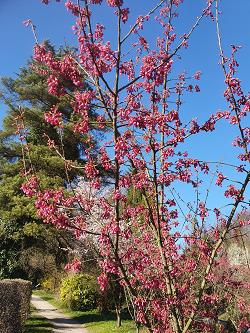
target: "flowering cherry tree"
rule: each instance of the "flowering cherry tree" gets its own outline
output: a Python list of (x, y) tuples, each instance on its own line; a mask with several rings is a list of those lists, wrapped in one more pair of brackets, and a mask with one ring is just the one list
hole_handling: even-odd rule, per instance
[[(47, 223), (73, 231), (78, 238), (91, 235), (100, 252), (100, 266), (103, 272), (98, 279), (101, 288), (105, 289), (111, 273), (124, 288), (136, 323), (155, 333), (214, 332), (217, 318), (231, 303), (242, 312), (238, 319), (238, 330), (249, 324), (246, 316), (250, 311), (250, 306), (242, 297), (238, 299), (235, 290), (249, 290), (249, 284), (233, 275), (225, 267), (230, 264), (222, 253), (223, 244), (233, 229), (249, 223), (246, 219), (235, 225), (234, 221), (241, 210), (245, 211), (248, 204), (245, 195), (250, 175), (248, 170), (250, 131), (246, 124), (247, 115), (250, 109), (250, 97), (242, 89), (241, 82), (236, 76), (238, 48), (234, 45), (230, 56), (224, 56), (220, 32), (218, 0), (204, 0), (204, 9), (187, 32), (179, 37), (174, 25), (183, 0), (161, 0), (147, 13), (140, 16), (131, 24), (130, 15), (134, 8), (127, 8), (128, 1), (116, 0), (65, 1), (65, 7), (76, 19), (73, 29), (78, 43), (77, 52), (69, 52), (59, 60), (36, 39), (34, 58), (39, 64), (38, 70), (47, 76), (49, 93), (56, 96), (64, 96), (68, 98), (74, 110), (71, 127), (89, 144), (83, 153), (86, 161), (82, 168), (65, 159), (61, 149), (48, 139), (51, 149), (55, 149), (65, 161), (66, 172), (72, 168), (79, 168), (79, 175), (85, 180), (76, 188), (70, 185), (67, 189), (40, 189), (39, 178), (34, 171), (22, 188), (27, 195), (35, 197), (39, 216)], [(202, 123), (195, 118), (187, 119), (182, 102), (184, 94), (198, 93), (201, 72), (197, 71), (191, 78), (184, 73), (176, 74), (179, 55), (188, 46), (192, 35), (198, 27), (200, 22), (206, 19), (216, 26), (221, 67), (225, 83), (224, 96), (228, 106), (225, 111), (215, 111)], [(186, 149), (191, 138), (217, 130), (217, 124), (222, 122), (226, 126), (233, 126), (239, 131), (232, 144), (242, 151), (236, 155), (235, 163), (205, 161), (191, 155)], [(212, 173), (217, 175), (211, 181), (222, 189), (230, 208), (225, 212), (218, 207), (209, 207), (206, 198), (207, 188), (204, 179), (211, 178)], [(105, 39), (105, 28), (94, 14), (96, 6), (110, 7), (110, 22), (116, 22), (112, 30), (116, 37), (116, 44)], [(58, 128), (63, 137), (64, 120), (56, 105), (45, 113), (45, 121)], [(93, 125), (106, 130), (106, 137), (101, 143), (97, 154), (93, 154)], [(175, 187), (188, 189), (195, 194), (195, 205), (185, 204), (186, 200)], [(144, 35), (144, 26), (157, 23), (160, 28), (154, 40)], [(112, 175), (105, 195), (100, 167)], [(230, 175), (234, 174), (234, 179), (224, 174), (224, 166), (231, 167)], [(89, 118), (89, 109), (94, 109), (97, 115), (95, 120)], [(74, 90), (70, 92), (64, 82), (68, 80), (74, 85)], [(35, 29), (31, 21), (26, 22), (31, 26), (36, 38)], [(19, 133), (23, 133), (25, 126), (19, 125)], [(82, 83), (88, 81), (88, 90)]]

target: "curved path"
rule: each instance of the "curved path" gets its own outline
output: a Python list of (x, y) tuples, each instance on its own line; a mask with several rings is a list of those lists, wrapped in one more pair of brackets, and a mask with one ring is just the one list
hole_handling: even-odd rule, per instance
[(86, 329), (80, 324), (66, 315), (57, 310), (57, 309), (46, 301), (39, 297), (34, 295), (32, 295), (31, 304), (36, 308), (38, 315), (39, 315), (46, 318), (52, 323), (53, 327), (54, 327), (53, 332), (58, 333), (88, 333)]

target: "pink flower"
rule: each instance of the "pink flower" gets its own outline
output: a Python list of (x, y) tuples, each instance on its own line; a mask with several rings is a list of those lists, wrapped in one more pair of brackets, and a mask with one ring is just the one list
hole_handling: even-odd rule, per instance
[(225, 192), (224, 196), (228, 198), (230, 197), (234, 198), (236, 200), (238, 199), (243, 200), (243, 197), (240, 197), (240, 190), (236, 189), (234, 185), (229, 185), (226, 191)]
[(245, 311), (246, 310), (246, 306), (245, 301), (241, 299), (240, 301), (239, 299), (237, 305), (240, 311)]
[(104, 291), (107, 289), (108, 283), (108, 278), (106, 274), (104, 273), (102, 273), (97, 279), (100, 286), (100, 288), (103, 292)]
[(125, 8), (121, 9), (121, 19), (123, 23), (126, 23), (128, 19), (129, 12), (129, 8)]
[(26, 196), (31, 197), (36, 193), (38, 188), (39, 182), (38, 178), (36, 176), (32, 176), (27, 182), (22, 184), (21, 188), (23, 192), (24, 192)]
[(221, 186), (223, 181), (227, 178), (221, 173), (218, 173), (218, 177), (216, 181), (216, 185)]
[(61, 126), (62, 124), (62, 117), (61, 119), (62, 113), (58, 111), (58, 106), (53, 106), (50, 111), (45, 113), (44, 115), (45, 121), (49, 123), (53, 126)]
[(79, 9), (77, 5), (73, 4), (73, 2), (69, 0), (65, 3), (65, 8), (66, 6), (67, 10), (71, 11), (73, 15), (78, 16), (79, 16)]
[(120, 68), (120, 72), (121, 74), (125, 74), (127, 75), (129, 80), (131, 80), (135, 77), (135, 73), (133, 63), (132, 61), (128, 61), (121, 64)]
[(195, 78), (193, 79), (200, 80), (201, 74), (202, 72), (201, 71), (197, 71), (194, 75), (193, 77)]
[(121, 7), (123, 4), (123, 0), (107, 0), (108, 5), (112, 7)]
[(67, 264), (66, 263), (65, 270), (73, 272), (79, 272), (81, 268), (81, 261), (80, 263), (79, 259), (75, 258), (73, 261), (73, 262)]
[(65, 93), (64, 87), (61, 86), (59, 82), (59, 80), (56, 76), (52, 75), (50, 75), (47, 81), (48, 83), (48, 92), (52, 95), (58, 96), (63, 96)]
[(203, 222), (204, 220), (208, 215), (208, 212), (204, 202), (200, 202), (199, 205), (199, 213), (202, 220)]
[(146, 49), (144, 50), (148, 50), (149, 48), (149, 46), (146, 40), (143, 36), (140, 36), (139, 39), (139, 44), (144, 48)]
[(84, 168), (85, 174), (88, 179), (92, 179), (96, 178), (96, 177), (99, 173), (99, 172), (95, 165), (93, 160), (89, 160), (85, 165)]
[(22, 23), (27, 27), (32, 24), (32, 23), (31, 19), (27, 19), (26, 21), (25, 19)]
[(100, 24), (96, 24), (96, 27), (94, 35), (95, 39), (100, 40), (103, 38), (104, 32), (104, 26)]
[(197, 85), (195, 85), (195, 90), (196, 92), (200, 92), (200, 87)]

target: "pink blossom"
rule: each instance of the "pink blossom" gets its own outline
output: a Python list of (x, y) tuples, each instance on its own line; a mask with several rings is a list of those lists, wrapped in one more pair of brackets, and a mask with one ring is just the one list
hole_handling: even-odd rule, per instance
[(234, 198), (236, 201), (237, 199), (241, 200), (243, 199), (240, 194), (240, 190), (236, 189), (234, 185), (229, 185), (226, 191), (225, 192), (225, 197), (229, 198), (230, 197)]
[(194, 75), (194, 77), (193, 75), (194, 79), (199, 80), (200, 80), (200, 79), (202, 72), (201, 71), (197, 71)]
[(34, 196), (38, 189), (39, 183), (39, 181), (37, 177), (36, 176), (32, 176), (27, 182), (22, 184), (21, 188), (24, 193), (29, 197), (30, 197)]
[(27, 27), (31, 25), (32, 23), (31, 19), (27, 19), (28, 20), (24, 20), (22, 23)]
[(81, 268), (81, 261), (80, 263), (79, 259), (75, 258), (73, 261), (73, 262), (67, 264), (66, 263), (65, 270), (73, 272), (79, 272)]
[(204, 220), (208, 215), (208, 211), (206, 207), (204, 202), (200, 202), (199, 205), (199, 213), (202, 220), (203, 222)]
[(97, 279), (100, 286), (100, 288), (103, 292), (104, 291), (107, 289), (108, 283), (108, 278), (106, 274), (104, 273), (102, 273)]
[(127, 75), (129, 80), (131, 80), (135, 77), (135, 73), (133, 63), (132, 61), (126, 61), (128, 62), (124, 62), (120, 67), (120, 72), (121, 74), (125, 74)]
[(77, 5), (73, 4), (73, 2), (69, 0), (65, 3), (65, 7), (72, 12), (73, 15), (78, 16), (79, 14), (79, 9)]
[(103, 38), (104, 34), (104, 29), (105, 29), (103, 25), (99, 24), (96, 24), (96, 27), (94, 35), (95, 39), (100, 40)]
[(85, 164), (85, 165), (84, 169), (86, 177), (89, 179), (92, 179), (96, 177), (99, 173), (99, 172), (96, 167), (94, 163), (94, 161), (90, 160)]
[(122, 8), (121, 11), (121, 19), (123, 23), (126, 23), (128, 19), (129, 12), (129, 8)]
[(112, 7), (121, 7), (123, 4), (123, 0), (107, 0), (108, 5)]
[(197, 85), (195, 85), (195, 90), (196, 92), (200, 92), (200, 87)]
[(64, 87), (61, 86), (59, 80), (56, 76), (52, 75), (50, 75), (47, 82), (48, 82), (48, 92), (52, 95), (59, 96), (63, 96), (65, 93)]
[(62, 113), (58, 111), (58, 106), (53, 106), (50, 111), (45, 113), (44, 115), (45, 121), (49, 123), (53, 126), (61, 126), (62, 124), (62, 117), (61, 119)]
[(221, 186), (223, 181), (227, 178), (221, 173), (218, 173), (218, 177), (216, 181), (216, 185)]

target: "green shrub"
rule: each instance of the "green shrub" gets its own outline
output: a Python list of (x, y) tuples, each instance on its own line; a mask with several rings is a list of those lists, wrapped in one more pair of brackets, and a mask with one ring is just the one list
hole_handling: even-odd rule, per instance
[(85, 274), (75, 274), (63, 279), (62, 280), (60, 288), (60, 294), (61, 300), (66, 306), (72, 310), (79, 310), (84, 311), (91, 310), (97, 307), (98, 302), (99, 298), (98, 285), (95, 277)]
[(57, 272), (50, 276), (45, 277), (47, 278), (42, 279), (40, 284), (42, 290), (45, 290), (49, 292), (54, 293), (58, 291), (62, 280), (65, 276), (66, 275), (65, 272)]
[(54, 292), (56, 288), (56, 282), (54, 277), (50, 277), (43, 279), (41, 282), (41, 286), (42, 290), (45, 290), (50, 292)]

